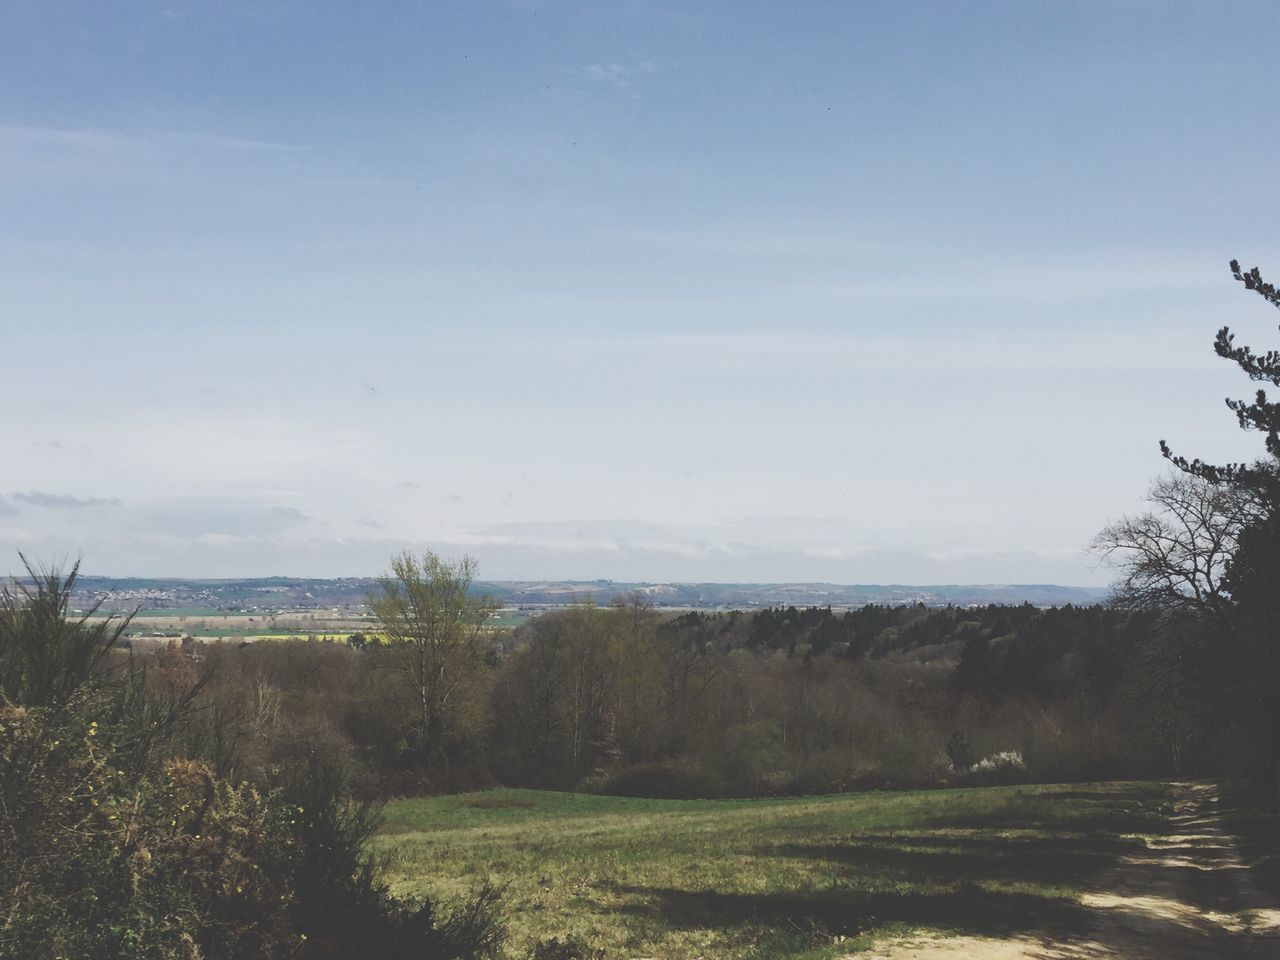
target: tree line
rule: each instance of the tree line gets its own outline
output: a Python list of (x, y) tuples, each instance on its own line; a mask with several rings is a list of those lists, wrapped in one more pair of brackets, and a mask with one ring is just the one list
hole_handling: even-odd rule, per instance
[[(356, 793), (371, 798), (506, 785), (674, 796), (741, 796), (973, 782), (983, 777), (971, 768), (990, 755), (1017, 755), (1021, 763), (1000, 776), (1054, 780), (1161, 775), (1233, 775), (1246, 772), (1237, 725), (1204, 721), (1213, 704), (1152, 685), (1153, 636), (1168, 624), (1149, 611), (1106, 606), (1039, 609), (1032, 606), (807, 608), (769, 608), (752, 612), (662, 612), (638, 594), (601, 608), (584, 602), (537, 617), (508, 634), (487, 629), (488, 605), (467, 590), (473, 565), (431, 557), (398, 559), (376, 606), (388, 627), (381, 635), (356, 635), (349, 644), (292, 640), (170, 646), (157, 656), (152, 670), (183, 691), (199, 684), (199, 709), (172, 749), (204, 760), (221, 776), (258, 778), (298, 755), (316, 755), (346, 771)], [(432, 615), (423, 611), (428, 597), (449, 599)]]

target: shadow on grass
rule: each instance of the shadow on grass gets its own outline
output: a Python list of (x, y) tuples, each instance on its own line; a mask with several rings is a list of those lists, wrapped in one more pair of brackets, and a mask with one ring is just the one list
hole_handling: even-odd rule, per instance
[[(759, 855), (823, 861), (832, 866), (834, 878), (861, 877), (911, 878), (915, 883), (952, 887), (958, 884), (1021, 885), (1052, 893), (1065, 888), (1079, 889), (1123, 856), (1141, 856), (1147, 846), (1136, 834), (1163, 833), (1167, 826), (1157, 813), (1167, 793), (1136, 785), (1097, 793), (1075, 791), (1052, 794), (1013, 804), (1002, 810), (931, 820), (925, 828), (896, 831), (858, 832), (832, 843), (769, 845), (755, 851)], [(1069, 816), (1063, 816), (1063, 802), (1096, 801), (1093, 806), (1075, 807)]]
[(1160, 813), (1170, 797), (1166, 788), (1144, 784), (1103, 784), (1096, 792), (1077, 790), (1012, 797), (1006, 805), (978, 813), (958, 815), (933, 824), (953, 828), (996, 828), (1002, 831), (1027, 830), (1053, 834), (1066, 832), (1110, 836), (1160, 829)]
[(945, 931), (951, 934), (1001, 939), (1018, 937), (1022, 955), (1037, 960), (1096, 960), (1100, 958), (1196, 958), (1200, 960), (1243, 956), (1226, 931), (1204, 919), (1160, 915), (1139, 904), (1109, 908), (1108, 923), (1099, 926), (1097, 912), (1072, 900), (965, 886), (946, 893), (862, 893), (837, 889), (807, 893), (738, 894), (622, 886), (617, 891), (639, 899), (618, 909), (626, 913), (675, 928), (691, 930), (731, 926), (757, 929), (763, 940), (775, 935), (806, 935), (812, 945), (838, 937), (852, 937), (894, 924)]
[[(814, 862), (831, 886), (814, 889), (753, 893), (616, 885), (613, 889), (625, 899), (619, 911), (687, 930), (741, 925), (776, 930), (808, 930), (817, 937), (850, 937), (890, 924), (944, 929), (988, 937), (1031, 936), (1042, 940), (1050, 957), (1053, 942), (1087, 932), (1095, 914), (1071, 895), (1086, 889), (1121, 858), (1139, 859), (1147, 853), (1146, 843), (1130, 834), (1162, 832), (1155, 810), (1168, 794), (1135, 786), (1131, 791), (1075, 792), (1070, 802), (1060, 793), (988, 814), (932, 819), (927, 827), (896, 832), (856, 832), (835, 841), (765, 845), (752, 850), (753, 856)], [(1095, 808), (1079, 806), (1082, 800), (1100, 801)], [(1144, 917), (1142, 922), (1160, 924), (1158, 919)]]
[(973, 886), (942, 893), (865, 893), (837, 888), (821, 891), (748, 894), (618, 885), (615, 891), (636, 899), (617, 908), (621, 912), (660, 921), (665, 925), (683, 929), (736, 926), (759, 926), (809, 931), (828, 936), (853, 936), (888, 922), (951, 929), (991, 936), (1004, 936), (1032, 930), (1063, 934), (1081, 929), (1088, 921), (1088, 910), (1073, 901), (1020, 893), (996, 892)]
[(1240, 784), (1234, 784), (1224, 795), (1224, 805), (1221, 813), (1228, 829), (1238, 838), (1240, 854), (1253, 871), (1254, 879), (1260, 888), (1274, 899), (1280, 899), (1280, 807), (1273, 798), (1258, 795)]
[(816, 845), (789, 845), (760, 850), (764, 854), (800, 859), (819, 859), (832, 864), (838, 878), (870, 873), (949, 885), (959, 882), (987, 882), (1077, 888), (1114, 862), (1118, 856), (1143, 848), (1139, 842), (1093, 838), (1042, 840), (1026, 839), (986, 840), (935, 834), (928, 836), (863, 835), (838, 844)]

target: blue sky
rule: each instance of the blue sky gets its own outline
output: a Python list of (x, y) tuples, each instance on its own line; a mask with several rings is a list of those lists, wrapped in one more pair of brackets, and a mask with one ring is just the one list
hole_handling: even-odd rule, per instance
[(1260, 439), (1239, 433), (1221, 399), (1251, 391), (1209, 347), (1223, 322), (1260, 347), (1275, 345), (1275, 317), (1230, 281), (1227, 259), (1280, 267), (1271, 196), (1279, 136), (1269, 118), (1280, 78), (1263, 37), (1280, 29), (1280, 7), (1157, 3), (542, 3), (0, 2), (0, 326), (8, 362), (1, 383), (0, 554), (83, 558), (85, 570), (113, 575), (372, 575), (404, 547), (476, 555), (483, 577), (884, 582), (1106, 582), (1085, 547), (1101, 525), (1139, 507), (1163, 437), (1188, 454), (1234, 460), (1261, 452)]

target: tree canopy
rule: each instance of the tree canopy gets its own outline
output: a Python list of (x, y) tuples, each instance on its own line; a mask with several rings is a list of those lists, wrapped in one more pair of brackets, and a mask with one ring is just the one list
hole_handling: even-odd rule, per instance
[[(1280, 404), (1270, 399), (1264, 386), (1249, 400), (1228, 398), (1226, 402), (1241, 429), (1263, 433), (1265, 453), (1252, 463), (1212, 464), (1174, 454), (1165, 440), (1160, 441), (1161, 452), (1183, 473), (1221, 491), (1205, 494), (1248, 504), (1248, 514), (1233, 525), (1228, 540), (1212, 537), (1195, 541), (1194, 562), (1221, 575), (1213, 585), (1214, 591), (1230, 599), (1219, 644), (1230, 668), (1222, 671), (1221, 698), (1242, 721), (1258, 752), (1258, 781), (1280, 795), (1280, 703), (1274, 693), (1280, 683)], [(1221, 357), (1235, 363), (1250, 380), (1280, 388), (1280, 350), (1259, 351), (1237, 343), (1229, 326), (1222, 326), (1215, 337), (1214, 350)], [(1264, 280), (1257, 266), (1245, 272), (1235, 259), (1229, 265), (1234, 278), (1274, 307), (1280, 308), (1280, 290)], [(1160, 529), (1142, 530), (1136, 540), (1147, 547), (1145, 556), (1160, 555)], [(1160, 557), (1168, 571), (1176, 571), (1177, 563), (1166, 554)], [(1226, 548), (1225, 563), (1209, 554), (1214, 548)], [(1138, 551), (1128, 570), (1139, 571), (1143, 551)]]
[[(1265, 450), (1273, 462), (1263, 461), (1253, 465), (1241, 463), (1216, 465), (1174, 454), (1164, 439), (1160, 441), (1161, 452), (1179, 469), (1214, 482), (1245, 483), (1264, 487), (1274, 499), (1279, 488), (1274, 462), (1280, 456), (1280, 404), (1269, 399), (1265, 388), (1259, 388), (1252, 400), (1226, 398), (1226, 404), (1235, 414), (1241, 429), (1263, 432)], [(1248, 346), (1235, 344), (1235, 334), (1225, 325), (1218, 330), (1213, 346), (1218, 356), (1233, 362), (1253, 381), (1267, 383), (1280, 389), (1280, 351), (1273, 349), (1260, 354)], [(1273, 306), (1280, 308), (1280, 293), (1274, 285), (1264, 281), (1257, 266), (1248, 271), (1242, 270), (1238, 261), (1233, 259), (1229, 265), (1234, 278)]]
[(379, 579), (379, 592), (369, 598), (370, 607), (379, 621), (392, 663), (411, 678), (416, 700), (414, 734), (428, 762), (446, 762), (448, 742), (485, 658), (485, 628), (497, 605), (488, 596), (472, 596), (476, 562), (470, 556), (451, 562), (428, 550), (420, 560), (407, 552), (392, 559), (390, 571)]

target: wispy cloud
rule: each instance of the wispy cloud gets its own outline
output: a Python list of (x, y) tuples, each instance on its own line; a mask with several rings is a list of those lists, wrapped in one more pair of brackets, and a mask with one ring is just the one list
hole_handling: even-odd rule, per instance
[(309, 515), (294, 507), (288, 506), (272, 506), (270, 509), (271, 514), (286, 521), (297, 522), (303, 522), (312, 519)]
[(191, 164), (201, 168), (208, 164), (236, 165), (247, 171), (259, 172), (284, 165), (291, 170), (315, 157), (309, 150), (287, 144), (230, 135), (212, 131), (93, 127), (73, 128), (0, 123), (0, 185), (9, 180), (96, 182), (106, 180), (155, 184), (161, 180), (181, 182), (183, 177), (189, 177)]
[(624, 64), (615, 62), (586, 64), (576, 71), (578, 76), (590, 82), (611, 84), (620, 87), (628, 86), (642, 76), (656, 72), (658, 67), (651, 62), (646, 61), (635, 64)]
[[(460, 546), (477, 547), (493, 546), (545, 552), (551, 554), (579, 553), (585, 556), (602, 554), (638, 558), (665, 556), (693, 559), (739, 558), (781, 546), (776, 542), (770, 546), (752, 545), (740, 537), (744, 530), (732, 523), (685, 526), (629, 520), (596, 520), (592, 521), (530, 521), (485, 525), (457, 533), (451, 539)], [(814, 556), (829, 556), (816, 552)]]
[(236, 151), (289, 151), (298, 149), (292, 145), (280, 142), (232, 136), (214, 132), (169, 130), (150, 128), (103, 128), (99, 127), (67, 128), (34, 125), (0, 124), (0, 142), (13, 146), (30, 145), (44, 145), (90, 149), (115, 149), (143, 144), (177, 144), (204, 149)]
[(17, 514), (18, 510), (4, 497), (0, 495), (0, 516), (9, 516)]
[(113, 498), (81, 497), (37, 491), (11, 493), (13, 500), (31, 506), (50, 509), (74, 510), (107, 506), (119, 506), (120, 500)]
[(1109, 334), (1110, 350), (1100, 352), (1095, 343), (1074, 331), (986, 331), (924, 330), (909, 335), (866, 330), (831, 332), (733, 330), (729, 332), (613, 332), (564, 335), (554, 340), (512, 336), (490, 349), (521, 354), (621, 357), (652, 356), (666, 361), (715, 362), (723, 369), (732, 362), (735, 370), (863, 370), (897, 376), (907, 358), (917, 372), (945, 373), (956, 369), (999, 371), (1166, 371), (1217, 369), (1218, 362), (1211, 352), (1189, 353), (1179, 341), (1154, 342), (1144, 328)]

